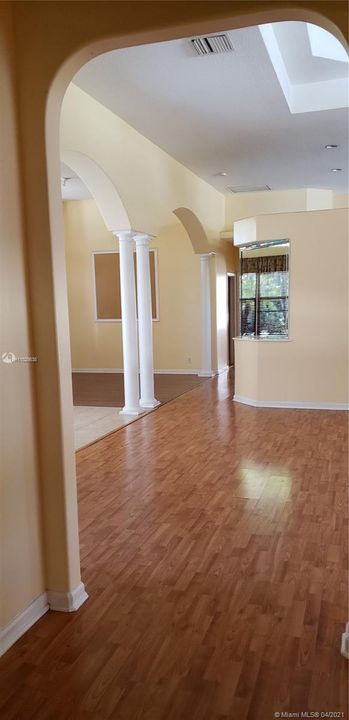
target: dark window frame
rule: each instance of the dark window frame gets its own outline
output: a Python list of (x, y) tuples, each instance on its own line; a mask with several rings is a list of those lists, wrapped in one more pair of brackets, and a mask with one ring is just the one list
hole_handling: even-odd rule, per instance
[[(259, 271), (252, 273), (240, 273), (240, 333), (241, 337), (268, 337), (288, 339), (289, 331), (289, 292), (285, 295), (261, 296), (260, 291), (260, 274), (267, 274)], [(261, 334), (260, 325), (261, 327), (261, 302), (272, 301), (283, 301), (285, 305), (285, 311), (269, 311), (270, 313), (277, 312), (283, 313), (285, 317), (285, 323), (286, 333), (275, 333)], [(253, 303), (254, 307), (253, 332), (243, 332), (242, 309), (244, 303)], [(242, 282), (243, 276), (248, 274), (253, 274), (256, 276), (255, 291), (255, 295), (250, 297), (242, 297)], [(289, 269), (282, 272), (287, 272), (288, 278), (288, 290), (289, 288)]]

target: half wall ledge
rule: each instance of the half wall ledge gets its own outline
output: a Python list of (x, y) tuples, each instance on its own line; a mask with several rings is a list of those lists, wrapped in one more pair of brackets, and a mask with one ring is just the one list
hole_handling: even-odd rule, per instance
[(258, 408), (292, 409), (313, 410), (326, 410), (345, 411), (349, 411), (349, 403), (321, 403), (297, 401), (276, 401), (256, 400), (251, 398), (238, 395), (234, 395), (232, 399), (236, 402)]

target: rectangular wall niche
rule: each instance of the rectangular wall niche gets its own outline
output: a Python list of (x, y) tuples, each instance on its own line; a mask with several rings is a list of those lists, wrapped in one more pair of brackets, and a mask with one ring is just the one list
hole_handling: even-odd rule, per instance
[(289, 241), (275, 241), (269, 243), (263, 242), (240, 249), (240, 328), (242, 337), (255, 337), (268, 339), (288, 338), (289, 318)]
[[(93, 253), (93, 271), (95, 290), (95, 320), (105, 322), (121, 321), (120, 269), (119, 262), (119, 251), (97, 251)], [(152, 316), (153, 320), (159, 320), (158, 305), (157, 249), (149, 249), (149, 255), (151, 284)], [(136, 277), (137, 265), (136, 254), (134, 251), (134, 257), (136, 284), (136, 296), (137, 294), (137, 275)]]

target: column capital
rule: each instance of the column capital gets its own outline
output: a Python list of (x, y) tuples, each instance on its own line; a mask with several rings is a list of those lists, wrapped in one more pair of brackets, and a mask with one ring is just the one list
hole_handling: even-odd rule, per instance
[(145, 233), (138, 233), (140, 234), (136, 234), (133, 236), (137, 246), (148, 246), (150, 241), (154, 238), (150, 235)]
[(207, 261), (211, 258), (210, 257), (216, 254), (215, 252), (210, 252), (208, 253), (199, 253), (200, 260), (203, 261)]
[(132, 242), (134, 239), (134, 234), (129, 230), (121, 230), (119, 231), (112, 231), (112, 234), (120, 241), (127, 241)]

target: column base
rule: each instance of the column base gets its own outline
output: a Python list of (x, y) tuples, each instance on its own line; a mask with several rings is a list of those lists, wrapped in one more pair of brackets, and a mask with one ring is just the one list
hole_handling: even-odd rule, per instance
[(157, 407), (161, 404), (158, 400), (154, 398), (153, 400), (146, 401), (140, 400), (140, 404), (141, 408), (147, 409), (151, 409)]
[(213, 377), (217, 374), (215, 372), (211, 371), (207, 371), (201, 370), (203, 371), (198, 372), (198, 377)]
[(125, 406), (119, 412), (120, 415), (129, 415), (136, 416), (141, 414), (142, 413), (142, 409), (141, 407), (135, 408), (128, 408)]

